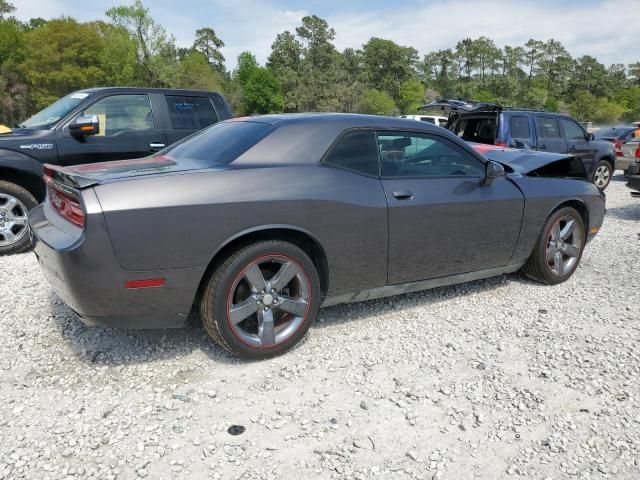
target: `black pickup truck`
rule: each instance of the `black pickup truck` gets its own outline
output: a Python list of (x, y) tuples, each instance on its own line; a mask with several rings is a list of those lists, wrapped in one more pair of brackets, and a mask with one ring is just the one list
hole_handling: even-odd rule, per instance
[(17, 126), (0, 134), (0, 256), (26, 250), (30, 245), (27, 220), (28, 211), (44, 200), (46, 190), (43, 179), (43, 164), (49, 163), (63, 166), (144, 157), (214, 123), (231, 117), (231, 110), (225, 99), (218, 93), (197, 91), (139, 88), (114, 88), (87, 89), (69, 94)]

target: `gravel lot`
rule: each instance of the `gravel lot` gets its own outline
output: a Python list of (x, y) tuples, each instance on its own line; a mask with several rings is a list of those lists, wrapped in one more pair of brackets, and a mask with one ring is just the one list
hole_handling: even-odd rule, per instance
[[(32, 253), (0, 259), (0, 479), (116, 478), (189, 479), (420, 478), (424, 479), (513, 478), (640, 478), (640, 237), (640, 200), (632, 199), (619, 176), (608, 189), (608, 215), (600, 235), (587, 247), (580, 269), (569, 282), (557, 287), (544, 287), (514, 275), (382, 300), (325, 309), (304, 344), (283, 357), (256, 363), (235, 361), (211, 343), (202, 329), (192, 326), (181, 330), (125, 331), (86, 328), (49, 290)], [(235, 437), (226, 432), (231, 425), (243, 425), (247, 431)]]

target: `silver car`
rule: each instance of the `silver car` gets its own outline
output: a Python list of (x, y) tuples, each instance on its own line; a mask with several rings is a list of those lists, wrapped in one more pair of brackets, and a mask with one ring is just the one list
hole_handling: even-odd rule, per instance
[(636, 138), (621, 145), (622, 156), (616, 157), (616, 169), (624, 171), (626, 176), (633, 175), (640, 173), (640, 138)]

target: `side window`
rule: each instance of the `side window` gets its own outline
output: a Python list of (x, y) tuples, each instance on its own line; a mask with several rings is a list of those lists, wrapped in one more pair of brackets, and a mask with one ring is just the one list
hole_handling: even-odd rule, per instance
[(560, 122), (564, 131), (566, 138), (570, 140), (585, 140), (586, 136), (584, 130), (574, 122), (570, 120), (561, 118)]
[(166, 95), (166, 101), (167, 101), (172, 128), (176, 130), (200, 130), (208, 126), (217, 122), (218, 118), (214, 108), (209, 98), (205, 97), (195, 97)]
[(435, 119), (432, 117), (421, 117), (421, 121), (429, 123), (435, 124)]
[(377, 136), (378, 147), (381, 160), (381, 173), (383, 177), (401, 178), (406, 177), (425, 177), (466, 176), (481, 177), (483, 173), (483, 166), (481, 162), (468, 152), (446, 139), (419, 133), (379, 132)]
[(535, 120), (538, 138), (546, 138), (550, 139), (555, 138), (561, 138), (557, 122), (555, 118), (550, 117), (546, 117), (536, 116)]
[(94, 115), (98, 116), (100, 127), (98, 136), (112, 136), (122, 132), (152, 130), (154, 127), (153, 117), (149, 100), (147, 94), (125, 94), (121, 95), (113, 95), (99, 100), (84, 111), (82, 115)]
[(511, 138), (518, 139), (530, 139), (531, 134), (530, 129), (529, 118), (526, 116), (512, 116), (510, 119)]
[(378, 176), (378, 159), (375, 135), (373, 131), (355, 131), (346, 134), (332, 149), (324, 159), (323, 163), (353, 171), (367, 175)]

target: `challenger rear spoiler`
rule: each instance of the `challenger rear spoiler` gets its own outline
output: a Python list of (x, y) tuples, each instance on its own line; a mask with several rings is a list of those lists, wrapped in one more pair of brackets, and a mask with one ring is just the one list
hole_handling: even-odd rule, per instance
[(165, 155), (155, 155), (146, 157), (86, 164), (63, 167), (45, 164), (45, 180), (51, 179), (62, 185), (77, 189), (83, 189), (117, 179), (140, 175), (168, 172), (173, 168), (183, 170), (196, 168), (193, 165), (189, 166), (189, 162), (185, 161), (182, 166), (178, 167), (178, 162)]
[(83, 189), (91, 187), (99, 183), (96, 179), (90, 178), (70, 169), (61, 166), (57, 166), (49, 164), (44, 164), (44, 172), (45, 182), (53, 181), (59, 184), (77, 189)]

